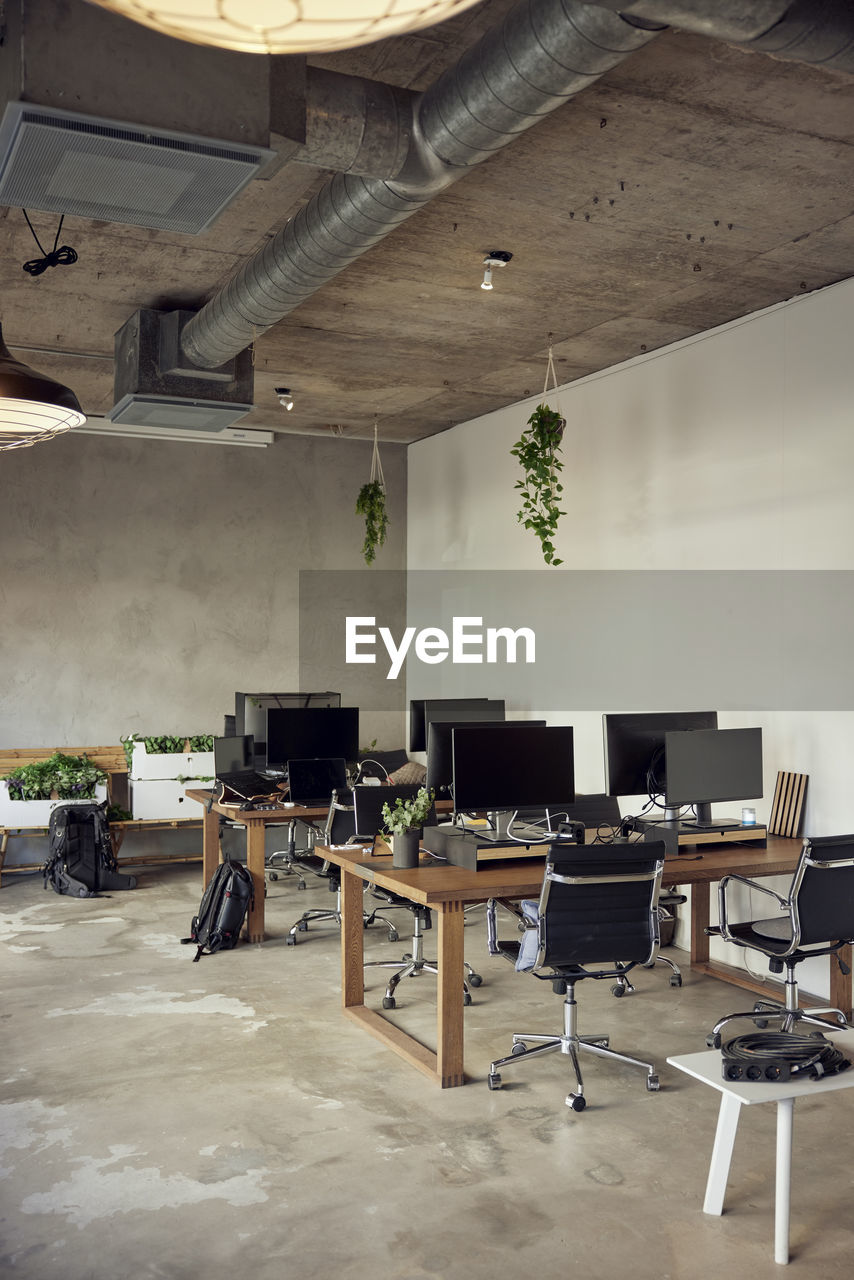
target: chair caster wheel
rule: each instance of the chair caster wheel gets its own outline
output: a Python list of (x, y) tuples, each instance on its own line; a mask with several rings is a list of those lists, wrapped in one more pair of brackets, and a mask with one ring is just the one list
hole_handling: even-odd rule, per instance
[(473, 973), (468, 976), (467, 980), (470, 986), (477, 988), (481, 986), (483, 981), (482, 976), (475, 973)]
[(705, 1042), (708, 1047), (718, 1049), (721, 1047), (721, 1037), (720, 1033), (710, 1033), (706, 1038)]
[(520, 1056), (527, 1052), (527, 1046), (522, 1043), (515, 1043), (511, 1049), (511, 1056)]
[(657, 1092), (660, 1088), (660, 1081), (658, 1075), (653, 1074), (647, 1077), (646, 1086), (648, 1092)]
[(301, 932), (308, 932), (308, 922), (302, 919), (298, 924), (297, 928)]
[(399, 939), (399, 934), (395, 931), (391, 931), (388, 935), (388, 941), (391, 943), (397, 942)]
[(303, 891), (307, 888), (305, 882), (300, 882), (297, 887), (299, 891)]
[(270, 871), (268, 874), (270, 881), (278, 881), (278, 873), (274, 871)]
[(394, 997), (384, 996), (382, 1000), (382, 1008), (388, 1010), (396, 1009), (396, 1001)]
[(492, 1073), (488, 1075), (487, 1080), (488, 1087), (491, 1092), (501, 1088), (501, 1077), (499, 1073)]
[(464, 992), (463, 999), (463, 1006), (470, 1006), (472, 1003), (472, 995), (468, 992)]
[(768, 1024), (768, 1020), (764, 1018), (754, 1018), (753, 1020), (756, 1027), (761, 1030), (767, 1028)]
[(615, 984), (610, 989), (612, 995), (616, 998), (620, 998), (624, 996), (626, 991), (625, 987), (619, 984)]
[(676, 987), (681, 988), (682, 984), (682, 978), (681, 974), (674, 974), (670, 976), (669, 982), (671, 987)]
[(295, 946), (296, 942), (296, 937), (290, 933), (286, 938), (286, 945), (291, 946)]
[(569, 1094), (566, 1100), (566, 1105), (570, 1107), (573, 1111), (580, 1112), (584, 1110), (586, 1106), (586, 1098), (582, 1095)]

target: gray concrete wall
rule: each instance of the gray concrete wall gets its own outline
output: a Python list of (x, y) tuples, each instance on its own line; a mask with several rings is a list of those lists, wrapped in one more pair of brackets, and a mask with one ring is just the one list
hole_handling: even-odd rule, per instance
[[(284, 436), (267, 450), (72, 435), (3, 456), (0, 466), (0, 691), (0, 746), (113, 744), (129, 733), (222, 733), (223, 715), (234, 710), (234, 691), (298, 690), (298, 573), (301, 568), (362, 569), (363, 520), (353, 512), (358, 489), (369, 477), (372, 446), (368, 442)], [(388, 540), (375, 561), (377, 570), (405, 567), (406, 449), (390, 445), (382, 450), (391, 522)], [(364, 721), (361, 738), (393, 747), (403, 742), (403, 713)], [(358, 667), (352, 684), (341, 692), (349, 705), (359, 704)]]

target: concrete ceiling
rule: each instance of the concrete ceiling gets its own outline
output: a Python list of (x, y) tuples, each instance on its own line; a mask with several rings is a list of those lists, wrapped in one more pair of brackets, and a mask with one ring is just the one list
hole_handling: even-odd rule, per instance
[[(551, 334), (559, 382), (568, 382), (759, 309), (849, 277), (854, 263), (854, 80), (671, 29), (449, 189), (256, 342), (255, 409), (241, 426), (367, 437), (377, 416), (381, 440), (410, 442), (542, 391)], [(113, 337), (137, 308), (197, 308), (328, 180), (328, 172), (286, 163), (271, 180), (253, 182), (209, 232), (193, 237), (66, 217), (61, 240), (77, 250), (78, 261), (31, 278), (19, 266), (39, 254), (19, 208), (0, 208), (3, 331), (14, 355), (75, 389), (87, 414), (104, 414), (113, 404)], [(418, 89), (426, 87), (510, 7), (509, 0), (486, 0), (480, 7), (434, 29), (344, 53), (309, 58), (309, 63)], [(494, 248), (514, 254), (489, 293), (480, 290), (483, 255)], [(45, 249), (52, 248), (57, 216), (30, 212)], [(285, 416), (272, 388), (290, 386), (296, 407)]]

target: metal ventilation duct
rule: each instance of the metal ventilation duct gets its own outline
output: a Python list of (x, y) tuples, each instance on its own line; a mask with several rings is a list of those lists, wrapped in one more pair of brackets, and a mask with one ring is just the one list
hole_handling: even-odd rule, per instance
[(0, 204), (196, 235), (208, 229), (225, 208), (276, 153), (269, 150), (165, 130), (148, 130), (121, 122), (12, 101), (6, 108), (0, 128)]

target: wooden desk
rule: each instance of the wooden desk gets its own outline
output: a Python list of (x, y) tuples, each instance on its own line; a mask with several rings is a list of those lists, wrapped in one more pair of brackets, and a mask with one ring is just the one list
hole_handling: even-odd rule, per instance
[(265, 880), (265, 828), (269, 825), (290, 825), (299, 820), (309, 823), (325, 820), (330, 806), (309, 809), (299, 806), (281, 806), (273, 810), (242, 810), (235, 804), (213, 802), (208, 809), (212, 794), (209, 790), (189, 789), (186, 795), (204, 806), (202, 871), (203, 887), (208, 884), (220, 860), (220, 815), (245, 827), (246, 833), (247, 868), (252, 876), (254, 888), (254, 901), (247, 916), (246, 929), (249, 942), (261, 943), (265, 936)]
[[(389, 857), (370, 857), (365, 850), (354, 846), (316, 847), (319, 855), (342, 867), (342, 1001), (345, 1014), (442, 1087), (454, 1087), (465, 1083), (463, 1059), (463, 907), (492, 897), (514, 899), (539, 896), (544, 864), (536, 861), (499, 863), (479, 871), (435, 863), (407, 871), (393, 868)], [(436, 1051), (429, 1049), (364, 1004), (363, 885), (366, 880), (434, 910), (438, 919), (438, 982)], [(703, 929), (709, 922), (710, 884), (731, 872), (753, 877), (792, 873), (797, 863), (802, 841), (770, 837), (767, 849), (733, 848), (700, 855), (693, 850), (665, 863), (663, 885), (692, 885), (691, 967), (729, 981), (738, 971), (709, 962), (709, 940)], [(832, 1002), (851, 1012), (851, 977), (839, 974), (835, 984), (831, 982)], [(747, 973), (739, 985), (749, 985)], [(756, 990), (769, 991), (756, 983)]]

